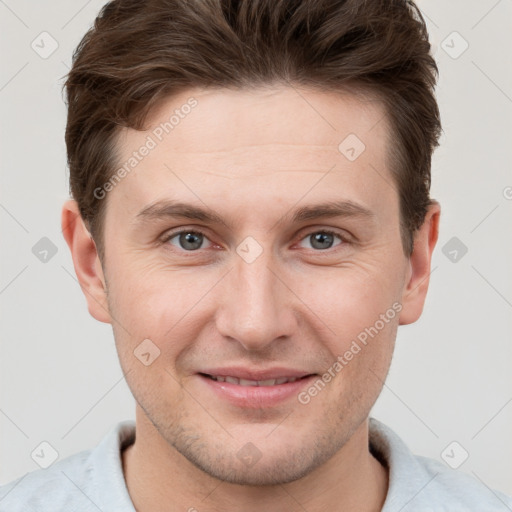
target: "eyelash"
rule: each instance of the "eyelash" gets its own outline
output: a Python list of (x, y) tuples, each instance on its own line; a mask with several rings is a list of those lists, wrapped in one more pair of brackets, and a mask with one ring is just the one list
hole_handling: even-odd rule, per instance
[[(337, 247), (351, 243), (348, 236), (340, 234), (339, 232), (328, 229), (315, 229), (310, 231), (300, 238), (299, 243), (313, 234), (320, 233), (330, 235), (339, 239), (341, 243), (333, 247), (324, 250), (318, 249), (309, 249), (319, 255), (331, 255), (333, 251), (335, 251)], [(211, 242), (206, 233), (198, 229), (182, 229), (166, 234), (161, 241), (163, 244), (167, 244), (172, 239), (178, 235), (185, 233), (191, 233), (201, 235)], [(192, 257), (197, 255), (201, 249), (197, 249), (192, 251), (188, 251), (176, 248), (178, 251), (187, 255), (187, 257)]]

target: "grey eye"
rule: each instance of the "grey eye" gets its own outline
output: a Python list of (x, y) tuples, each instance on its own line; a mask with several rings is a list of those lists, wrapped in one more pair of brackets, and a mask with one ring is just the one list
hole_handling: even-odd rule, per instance
[[(201, 248), (203, 243), (206, 239), (202, 233), (191, 231), (182, 231), (184, 232), (177, 233), (168, 239), (171, 244), (176, 246), (187, 251), (193, 251), (197, 250)], [(178, 244), (173, 243), (173, 239), (178, 239)]]
[(335, 239), (338, 238), (342, 242), (341, 236), (331, 232), (325, 231), (318, 231), (310, 234), (306, 236), (303, 240), (309, 241), (311, 248), (320, 250), (324, 250), (332, 248), (334, 244)]

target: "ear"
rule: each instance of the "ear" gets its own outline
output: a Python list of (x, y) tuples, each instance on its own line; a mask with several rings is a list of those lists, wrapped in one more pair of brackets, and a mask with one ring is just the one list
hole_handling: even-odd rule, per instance
[(399, 321), (400, 325), (410, 324), (417, 321), (422, 313), (428, 288), (430, 278), (432, 254), (438, 239), (440, 214), (441, 209), (440, 205), (437, 201), (433, 201), (429, 207), (423, 224), (416, 232), (414, 238), (414, 248), (409, 260), (407, 272), (402, 298), (402, 309)]
[(111, 319), (108, 307), (105, 280), (101, 263), (97, 251), (96, 245), (93, 239), (84, 223), (79, 211), (77, 202), (69, 199), (63, 206), (61, 220), (62, 231), (67, 244), (70, 248), (75, 270), (79, 283), (87, 301), (89, 313), (100, 322), (111, 323)]

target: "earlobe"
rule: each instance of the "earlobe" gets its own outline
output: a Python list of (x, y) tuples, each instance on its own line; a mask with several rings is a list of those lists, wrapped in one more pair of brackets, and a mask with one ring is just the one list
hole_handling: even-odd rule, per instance
[(108, 307), (105, 280), (96, 245), (82, 219), (76, 201), (70, 200), (65, 202), (62, 209), (61, 224), (63, 234), (72, 256), (75, 272), (81, 288), (84, 293), (88, 306), (89, 313), (100, 322), (111, 323), (111, 319)]
[(429, 207), (423, 224), (415, 234), (413, 251), (409, 259), (409, 263), (402, 298), (402, 310), (400, 316), (400, 325), (410, 324), (418, 320), (423, 310), (430, 279), (432, 255), (439, 236), (440, 205), (437, 201), (433, 201)]

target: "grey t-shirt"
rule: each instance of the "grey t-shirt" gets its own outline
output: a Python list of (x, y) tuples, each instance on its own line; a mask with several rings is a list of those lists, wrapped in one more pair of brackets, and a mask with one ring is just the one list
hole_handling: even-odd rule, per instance
[[(135, 512), (126, 486), (122, 469), (121, 449), (133, 442), (135, 434), (135, 425), (133, 421), (120, 422), (94, 449), (82, 451), (56, 463), (46, 469), (35, 470), (8, 484), (0, 486), (0, 512)], [(370, 445), (372, 453), (389, 467), (389, 488), (382, 512), (512, 512), (512, 497), (491, 489), (478, 480), (462, 472), (453, 470), (436, 460), (413, 455), (401, 439), (389, 427), (371, 417), (370, 422)]]

